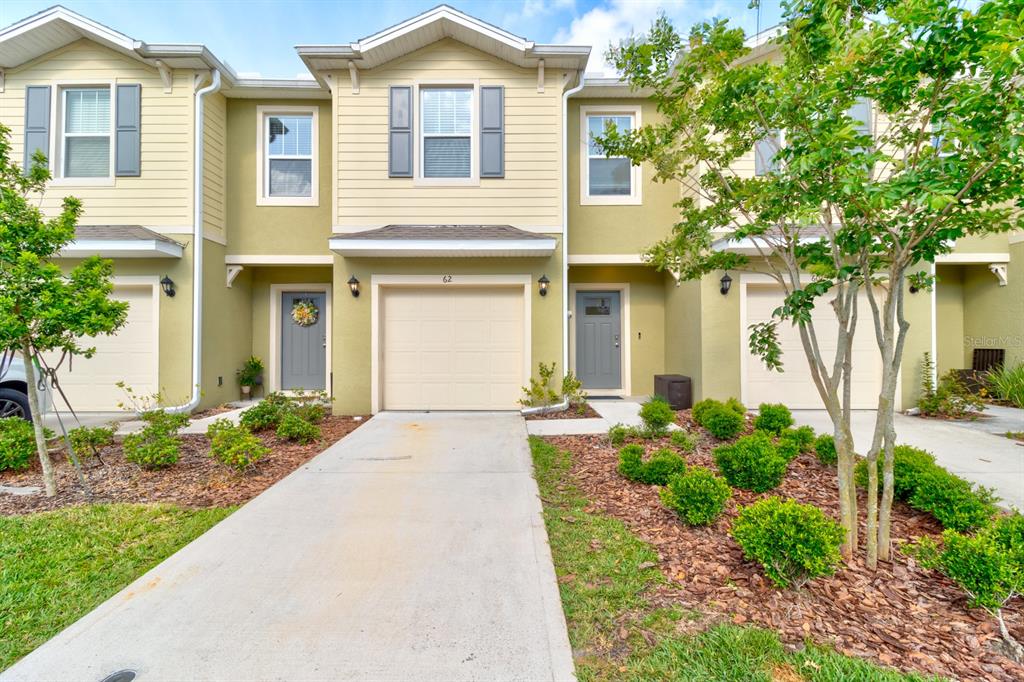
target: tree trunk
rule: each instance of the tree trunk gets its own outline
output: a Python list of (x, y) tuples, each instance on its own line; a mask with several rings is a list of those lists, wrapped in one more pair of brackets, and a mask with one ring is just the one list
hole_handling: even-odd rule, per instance
[(834, 439), (837, 455), (837, 468), (841, 523), (845, 532), (845, 536), (841, 551), (844, 558), (849, 560), (855, 555), (858, 545), (858, 520), (855, 484), (853, 479), (854, 449), (852, 435), (848, 425), (840, 419), (835, 421)]
[(42, 420), (43, 416), (40, 406), (36, 389), (37, 384), (33, 359), (29, 350), (31, 346), (28, 339), (23, 339), (22, 356), (24, 361), (29, 400), (37, 450), (41, 465), (46, 497), (56, 496), (57, 488), (54, 469), (48, 453)]
[(1024, 663), (1024, 647), (1012, 637), (1005, 623), (1001, 607), (994, 612), (998, 623), (1001, 636), (1009, 651), (1013, 659), (1020, 663)]

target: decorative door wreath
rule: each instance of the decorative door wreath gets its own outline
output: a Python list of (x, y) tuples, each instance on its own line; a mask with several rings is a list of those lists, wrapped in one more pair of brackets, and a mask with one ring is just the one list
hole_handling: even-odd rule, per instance
[(294, 300), (291, 311), (291, 316), (295, 324), (302, 327), (309, 327), (315, 325), (319, 318), (319, 311), (311, 298)]

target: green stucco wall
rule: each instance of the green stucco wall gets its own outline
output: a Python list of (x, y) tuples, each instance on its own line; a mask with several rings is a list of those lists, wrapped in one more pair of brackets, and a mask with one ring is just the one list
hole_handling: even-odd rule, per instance
[[(326, 246), (331, 233), (331, 107), (330, 101), (228, 99), (227, 198), (227, 231), (228, 253), (232, 255), (321, 255), (329, 253)], [(319, 106), (318, 152), (319, 206), (258, 206), (256, 202), (257, 109), (261, 106)]]
[(701, 358), (701, 333), (702, 329), (700, 283), (695, 281), (679, 282), (678, 287), (673, 277), (666, 276), (664, 280), (665, 322), (665, 372), (689, 376), (695, 401), (701, 395), (702, 385)]
[(964, 317), (964, 364), (969, 368), (974, 348), (1002, 348), (1006, 350), (1006, 364), (1013, 366), (1024, 362), (1024, 241), (1007, 246), (1011, 257), (1008, 267), (1006, 286), (1000, 286), (996, 277), (985, 265), (963, 265)]
[(201, 408), (212, 406), (239, 399), (240, 393), (235, 373), (252, 352), (252, 331), (251, 270), (243, 270), (234, 280), (230, 289), (226, 285), (226, 276), (224, 263), (225, 247), (218, 243), (207, 240), (205, 244), (203, 268), (204, 274), (203, 351)]
[(964, 368), (964, 312), (963, 267), (956, 265), (936, 265), (937, 280), (935, 293), (936, 301), (936, 355), (935, 362), (939, 376), (951, 370)]

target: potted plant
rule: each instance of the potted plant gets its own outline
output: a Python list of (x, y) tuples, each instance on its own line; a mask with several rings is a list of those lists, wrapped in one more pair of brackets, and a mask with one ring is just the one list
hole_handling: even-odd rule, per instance
[(237, 372), (238, 381), (241, 388), (242, 395), (245, 399), (249, 398), (253, 386), (262, 385), (262, 372), (264, 368), (262, 361), (255, 356), (251, 356)]

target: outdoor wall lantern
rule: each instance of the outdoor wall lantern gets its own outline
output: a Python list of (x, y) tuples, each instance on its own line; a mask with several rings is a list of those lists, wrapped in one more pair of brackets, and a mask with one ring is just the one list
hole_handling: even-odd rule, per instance
[(173, 280), (170, 279), (166, 274), (160, 281), (160, 284), (164, 293), (169, 297), (175, 297), (176, 292)]
[(350, 277), (347, 283), (350, 289), (351, 293), (354, 298), (358, 298), (360, 294), (360, 287), (359, 289), (360, 282), (354, 275)]
[(728, 294), (731, 287), (732, 279), (727, 272), (726, 272), (720, 280), (720, 292), (723, 296)]
[(549, 278), (545, 274), (540, 277), (538, 281), (539, 287), (539, 293), (542, 297), (547, 295), (548, 290), (548, 286), (550, 282)]

